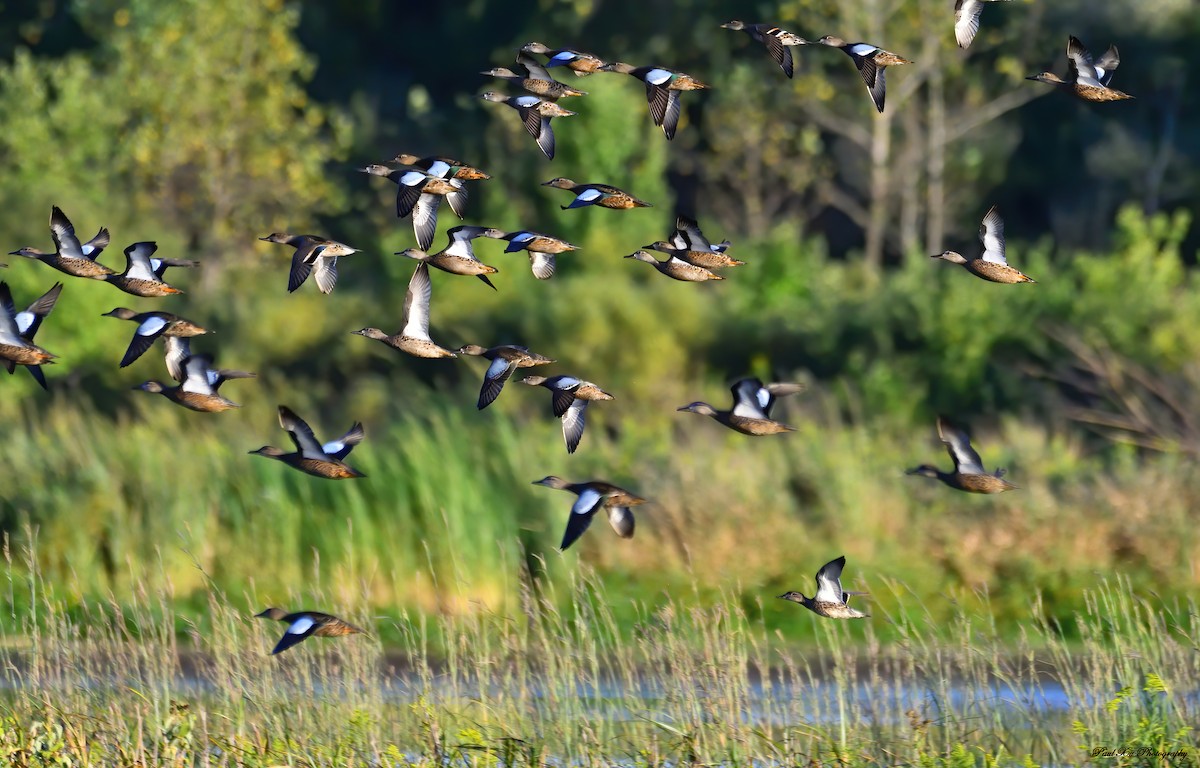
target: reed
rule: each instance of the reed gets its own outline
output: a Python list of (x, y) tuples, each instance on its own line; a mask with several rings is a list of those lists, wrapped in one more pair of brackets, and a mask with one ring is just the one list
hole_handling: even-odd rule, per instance
[[(268, 601), (297, 607), (338, 605), (337, 597), (314, 587), (265, 600), (258, 594), (229, 595), (204, 578), (206, 600), (198, 612), (180, 612), (169, 574), (157, 588), (139, 589), (130, 603), (94, 602), (77, 612), (46, 590), (33, 551), (6, 551), (8, 584), (1, 639), (5, 656), (0, 761), (16, 764), (299, 765), (723, 765), (780, 764), (1059, 765), (1083, 762), (1095, 748), (1121, 751), (1114, 765), (1195, 765), (1200, 700), (1200, 629), (1196, 602), (1168, 603), (1136, 591), (1125, 578), (1106, 579), (1085, 592), (1086, 608), (1074, 616), (1083, 643), (1066, 643), (1033, 602), (1015, 642), (1001, 637), (982, 593), (979, 612), (958, 605), (950, 622), (936, 619), (906, 585), (889, 580), (875, 586), (873, 619), (863, 622), (861, 639), (846, 624), (806, 616), (803, 643), (752, 618), (733, 590), (708, 598), (697, 586), (628, 607), (639, 618), (632, 634), (623, 631), (614, 608), (626, 602), (586, 565), (541, 591), (525, 580), (518, 617), (503, 615), (478, 604), (459, 612), (375, 615), (360, 604), (337, 609), (350, 621), (373, 630), (372, 635), (308, 640), (276, 658), (267, 655), (283, 625), (250, 618)], [(401, 640), (386, 650), (378, 638), (384, 626)], [(444, 652), (434, 652), (434, 635), (444, 638)], [(884, 626), (894, 628), (895, 640), (880, 637)]]

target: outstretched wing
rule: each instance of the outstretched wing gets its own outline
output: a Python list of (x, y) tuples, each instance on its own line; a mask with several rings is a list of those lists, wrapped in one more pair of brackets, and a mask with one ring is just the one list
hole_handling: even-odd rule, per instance
[(563, 552), (582, 535), (590, 525), (595, 513), (603, 503), (604, 496), (596, 490), (588, 488), (581, 492), (572, 508), (559, 549)]
[(562, 430), (568, 453), (574, 454), (581, 440), (585, 427), (585, 415), (588, 401), (583, 399), (575, 399), (562, 416)]
[(515, 363), (498, 356), (492, 361), (484, 375), (484, 379), (476, 407), (481, 410), (492, 403), (499, 395), (505, 384), (517, 367)]
[(422, 261), (418, 263), (409, 284), (406, 296), (404, 310), (404, 322), (401, 335), (417, 339), (431, 340), (429, 334), (429, 316), (432, 288), (427, 263)]
[(972, 447), (966, 432), (953, 425), (946, 418), (939, 416), (937, 422), (938, 433), (941, 440), (946, 444), (948, 452), (954, 462), (957, 471), (961, 474), (986, 474), (980, 456)]
[(982, 260), (998, 264), (1007, 265), (1005, 253), (1004, 226), (1003, 222), (995, 206), (991, 207), (983, 219), (979, 234), (983, 247)]
[(297, 450), (306, 458), (316, 460), (327, 460), (328, 458), (310, 426), (286, 406), (280, 405), (278, 410), (280, 424), (289, 434)]
[(732, 414), (739, 417), (753, 419), (769, 419), (769, 410), (775, 399), (760, 380), (753, 377), (738, 380), (731, 388), (734, 400)]
[(840, 582), (840, 578), (846, 559), (842, 556), (824, 565), (816, 574), (817, 591), (814, 597), (815, 601), (838, 603), (843, 602), (843, 592)]

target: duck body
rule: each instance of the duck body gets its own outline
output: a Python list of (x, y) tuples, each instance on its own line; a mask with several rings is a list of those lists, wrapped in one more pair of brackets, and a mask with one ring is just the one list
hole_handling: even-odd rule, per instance
[(728, 411), (721, 411), (704, 402), (694, 402), (676, 410), (710, 417), (719, 423), (742, 434), (760, 436), (795, 431), (793, 427), (771, 419), (771, 412), (777, 398), (798, 393), (803, 389), (802, 385), (791, 383), (775, 383), (765, 384), (755, 377), (749, 377), (738, 380), (731, 386), (734, 402), (733, 407)]
[(523, 52), (518, 54), (517, 63), (528, 71), (526, 75), (519, 74), (511, 69), (502, 67), (490, 69), (480, 73), (488, 76), (497, 77), (514, 83), (530, 93), (555, 102), (560, 98), (583, 96), (587, 93), (555, 80), (549, 74), (547, 70)]
[(506, 233), (498, 229), (473, 226), (457, 226), (447, 232), (449, 243), (441, 252), (430, 254), (418, 249), (407, 249), (396, 254), (424, 262), (431, 266), (448, 273), (467, 276), (475, 276), (490, 287), (496, 289), (486, 275), (498, 272), (497, 268), (483, 263), (476, 258), (471, 242), (478, 237), (486, 237), (494, 239), (503, 239)]
[(526, 230), (520, 230), (505, 234), (502, 238), (509, 241), (504, 253), (509, 253), (524, 250), (528, 252), (532, 273), (538, 280), (546, 280), (552, 278), (556, 269), (556, 254), (577, 250), (578, 247), (564, 240), (540, 233)]
[(445, 178), (423, 170), (392, 169), (385, 165), (374, 164), (358, 169), (367, 174), (387, 178), (397, 184), (396, 212), (398, 218), (412, 217), (415, 237), (421, 250), (429, 250), (436, 233), (438, 211), (443, 197), (457, 216), (463, 219), (468, 194), (463, 181), (451, 174), (452, 166), (437, 165), (436, 169), (446, 174)]
[(845, 564), (845, 557), (841, 556), (823, 566), (816, 574), (817, 592), (815, 596), (809, 597), (800, 592), (791, 591), (779, 596), (779, 598), (795, 602), (823, 617), (837, 619), (851, 619), (866, 618), (870, 616), (848, 606), (848, 601), (851, 596), (864, 593), (843, 591), (839, 577)]
[(611, 526), (620, 538), (633, 538), (636, 522), (630, 508), (646, 503), (646, 499), (605, 481), (595, 480), (578, 483), (570, 483), (555, 476), (549, 476), (532, 484), (573, 492), (578, 497), (572, 508), (559, 550), (564, 551), (582, 535), (590, 525), (596, 513), (602, 509), (606, 511)]
[(548, 186), (573, 192), (576, 196), (570, 205), (561, 207), (565, 210), (593, 205), (616, 210), (624, 210), (640, 207), (651, 207), (651, 205), (620, 189), (606, 184), (591, 183), (579, 184), (568, 178), (559, 177), (543, 183), (543, 186)]
[(541, 386), (550, 390), (552, 394), (552, 411), (554, 416), (561, 419), (563, 436), (568, 453), (573, 454), (580, 444), (586, 425), (586, 409), (589, 401), (614, 400), (613, 396), (592, 383), (572, 376), (560, 375), (555, 377), (527, 376), (520, 382), (532, 386)]
[(667, 139), (672, 140), (676, 132), (681, 109), (678, 94), (683, 91), (706, 89), (710, 87), (685, 73), (661, 67), (637, 67), (621, 62), (613, 62), (602, 66), (599, 70), (626, 74), (636, 78), (643, 82), (650, 111), (654, 124), (662, 128)]
[(151, 347), (155, 340), (161, 337), (189, 338), (208, 333), (206, 329), (191, 321), (171, 313), (155, 311), (151, 312), (136, 313), (127, 308), (118, 307), (101, 316), (113, 317), (138, 323), (134, 335), (119, 366), (126, 367), (135, 361)]
[(32, 342), (42, 321), (52, 310), (61, 291), (62, 284), (58, 283), (21, 313), (16, 311), (10, 288), (6, 282), (0, 282), (0, 357), (9, 373), (13, 373), (17, 365), (26, 366), (42, 388), (46, 388), (45, 378), (39, 366), (50, 363), (55, 356)]
[(551, 49), (540, 42), (531, 42), (524, 45), (521, 50), (524, 53), (531, 53), (548, 56), (546, 68), (561, 66), (567, 67), (577, 76), (586, 76), (602, 69), (606, 63), (601, 59), (591, 54), (570, 49)]
[(203, 355), (193, 355), (182, 362), (183, 378), (179, 386), (168, 387), (157, 381), (148, 381), (134, 388), (147, 392), (160, 394), (176, 404), (197, 412), (216, 413), (240, 407), (237, 403), (229, 400), (219, 394), (218, 389), (228, 379), (254, 378), (255, 374), (247, 372), (213, 369), (211, 356)]
[(744, 31), (755, 41), (765, 46), (770, 56), (781, 68), (788, 78), (792, 78), (794, 66), (790, 47), (808, 44), (807, 40), (795, 34), (776, 26), (762, 23), (748, 24), (739, 20), (733, 20), (721, 25), (722, 28), (738, 31)]
[(403, 327), (398, 333), (390, 335), (378, 328), (368, 327), (351, 333), (377, 340), (393, 348), (416, 357), (431, 359), (456, 357), (455, 353), (435, 343), (429, 335), (429, 322), (432, 287), (428, 271), (428, 264), (422, 260), (417, 265), (409, 284), (405, 302)]
[(573, 116), (577, 113), (561, 108), (555, 103), (536, 96), (526, 96), (506, 97), (501, 94), (490, 91), (480, 95), (482, 99), (493, 102), (506, 104), (518, 112), (528, 133), (535, 138), (539, 148), (548, 159), (553, 159), (555, 152), (555, 141), (551, 123), (552, 118)]
[(345, 435), (338, 439), (324, 444), (319, 442), (310, 426), (285, 405), (278, 407), (279, 423), (289, 434), (297, 450), (291, 454), (272, 446), (266, 446), (248, 453), (277, 460), (293, 468), (310, 475), (327, 479), (347, 479), (365, 477), (362, 473), (343, 462), (355, 446), (365, 438), (365, 432), (361, 423), (356, 422)]
[(849, 43), (835, 36), (827, 35), (819, 39), (816, 43), (840, 49), (852, 59), (870, 94), (878, 113), (884, 112), (886, 90), (885, 75), (885, 67), (913, 63), (895, 54), (868, 43)]
[(75, 233), (73, 225), (58, 206), (53, 206), (50, 221), (50, 228), (56, 251), (48, 253), (28, 247), (11, 252), (10, 255), (19, 255), (40, 261), (55, 269), (71, 276), (103, 280), (108, 276), (115, 274), (113, 270), (97, 262), (97, 257), (110, 242), (110, 232), (102, 227), (93, 238), (85, 243), (81, 243)]
[(460, 160), (443, 156), (433, 156), (421, 158), (416, 155), (407, 153), (400, 153), (392, 160), (395, 163), (421, 169), (430, 175), (442, 178), (453, 178), (461, 180), (486, 180), (491, 178), (489, 174)]
[(979, 237), (984, 249), (978, 257), (968, 258), (955, 251), (945, 251), (932, 257), (958, 264), (976, 276), (988, 281), (1002, 284), (1035, 283), (1033, 279), (1007, 264), (1003, 221), (999, 215), (996, 206), (992, 206), (985, 215), (979, 231)]
[(465, 345), (457, 351), (459, 355), (480, 356), (490, 361), (477, 402), (477, 409), (482, 410), (492, 403), (499, 395), (504, 385), (516, 369), (525, 368), (554, 363), (555, 360), (529, 351), (526, 347), (514, 345), (503, 345), (487, 348), (477, 345)]
[(295, 248), (289, 273), (288, 292), (294, 292), (306, 281), (310, 273), (315, 272), (315, 281), (320, 291), (325, 294), (331, 293), (337, 282), (337, 259), (360, 251), (340, 242), (313, 235), (296, 235), (288, 233), (273, 233), (259, 240), (287, 245)]
[(336, 637), (354, 634), (366, 634), (364, 631), (332, 615), (314, 611), (302, 611), (288, 614), (280, 608), (271, 607), (255, 615), (255, 617), (284, 622), (289, 625), (287, 629), (272, 651), (272, 655), (278, 654), (312, 636), (327, 637)]
[(713, 280), (723, 280), (724, 278), (708, 269), (689, 262), (674, 254), (664, 261), (657, 260), (651, 254), (644, 250), (639, 250), (625, 257), (648, 263), (654, 266), (658, 272), (676, 280), (688, 282), (701, 282)]
[(1068, 72), (1065, 80), (1050, 72), (1043, 72), (1025, 79), (1047, 83), (1069, 92), (1083, 100), (1098, 103), (1131, 99), (1135, 97), (1107, 86), (1120, 62), (1119, 55), (1115, 46), (1111, 46), (1099, 62), (1095, 62), (1090, 53), (1076, 37), (1070, 35), (1067, 46)]
[(931, 465), (923, 464), (906, 472), (906, 474), (933, 478), (954, 489), (970, 493), (987, 494), (995, 494), (1016, 489), (1015, 485), (1003, 479), (1006, 470), (998, 469), (989, 474), (984, 468), (980, 456), (972, 447), (967, 433), (954, 425), (946, 418), (939, 416), (937, 422), (938, 436), (944, 444), (955, 465), (954, 472), (944, 472)]
[(733, 258), (722, 251), (681, 249), (665, 241), (657, 241), (643, 247), (645, 249), (655, 250), (686, 262), (695, 266), (709, 270), (745, 265), (744, 261)]
[(153, 241), (143, 241), (132, 244), (125, 249), (127, 263), (124, 273), (106, 275), (103, 279), (129, 294), (148, 298), (179, 294), (184, 292), (163, 281), (163, 275), (168, 267), (196, 267), (198, 262), (190, 260), (162, 259), (151, 258), (159, 246)]

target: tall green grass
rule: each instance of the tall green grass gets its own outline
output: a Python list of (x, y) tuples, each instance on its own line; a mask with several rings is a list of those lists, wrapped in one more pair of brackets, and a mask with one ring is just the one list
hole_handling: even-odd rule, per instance
[[(1066, 643), (1042, 618), (1035, 595), (1015, 643), (1001, 636), (983, 593), (979, 612), (960, 602), (944, 622), (906, 585), (890, 580), (875, 588), (874, 618), (854, 624), (824, 620), (805, 612), (801, 624), (813, 643), (800, 653), (793, 638), (772, 630), (728, 590), (702, 599), (700, 587), (644, 602), (613, 593), (591, 568), (581, 567), (540, 594), (523, 588), (516, 617), (483, 608), (445, 613), (371, 612), (362, 601), (339, 608), (341, 616), (376, 633), (388, 626), (400, 643), (385, 652), (377, 635), (308, 640), (276, 658), (267, 654), (285, 625), (250, 618), (267, 602), (293, 607), (338, 605), (338, 596), (309, 586), (266, 598), (260, 593), (226, 594), (207, 584), (204, 605), (195, 613), (179, 613), (172, 579), (164, 574), (159, 588), (139, 587), (131, 603), (95, 602), (79, 615), (46, 590), (33, 553), (10, 554), (3, 637), (5, 659), (0, 761), (24, 765), (95, 764), (180, 765), (540, 765), (551, 764), (712, 765), (1060, 765), (1084, 763), (1095, 748), (1124, 751), (1112, 765), (1194, 765), (1200, 704), (1200, 628), (1195, 601), (1169, 603), (1139, 595), (1125, 578), (1105, 579), (1084, 594), (1087, 608), (1075, 617), (1082, 643)], [(623, 631), (617, 608), (626, 604), (638, 619), (633, 634)], [(445, 639), (445, 653), (432, 652), (434, 635)], [(1188, 757), (1148, 756), (1185, 751)]]

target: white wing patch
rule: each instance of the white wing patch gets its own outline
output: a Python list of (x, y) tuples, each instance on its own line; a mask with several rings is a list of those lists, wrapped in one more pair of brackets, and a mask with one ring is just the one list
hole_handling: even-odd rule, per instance
[(588, 514), (592, 513), (603, 497), (598, 491), (588, 488), (581, 493), (573, 506), (571, 510), (573, 514)]
[(510, 362), (501, 357), (497, 357), (489, 366), (485, 374), (485, 379), (492, 380), (498, 377), (509, 367)]
[(858, 43), (850, 46), (850, 52), (857, 56), (866, 57), (874, 53), (879, 49), (875, 46), (863, 43)]
[(541, 99), (535, 96), (522, 96), (516, 98), (515, 102), (519, 107), (526, 108), (531, 108), (540, 103)]
[(14, 319), (19, 334), (23, 334), (28, 330), (35, 320), (35, 316), (32, 312), (24, 311), (16, 314)]
[(603, 193), (596, 189), (590, 188), (578, 194), (576, 199), (588, 202), (595, 200), (603, 195)]
[(141, 336), (152, 336), (157, 334), (167, 325), (167, 321), (160, 317), (155, 316), (143, 321), (138, 327), (136, 333)]
[(672, 72), (662, 69), (655, 68), (646, 73), (644, 77), (645, 81), (655, 85), (660, 86), (672, 79)]
[(286, 631), (287, 634), (301, 635), (307, 632), (313, 627), (315, 623), (313, 619), (307, 616), (302, 616), (293, 622)]
[(423, 172), (417, 171), (408, 171), (399, 178), (399, 183), (408, 187), (414, 187), (426, 181), (427, 177)]

